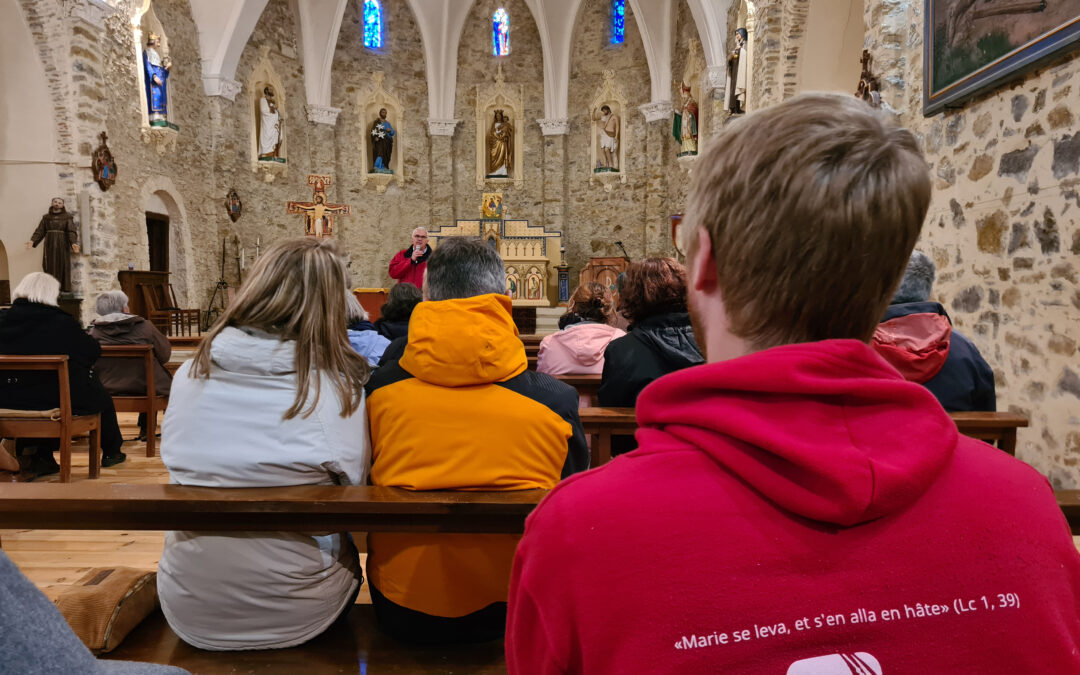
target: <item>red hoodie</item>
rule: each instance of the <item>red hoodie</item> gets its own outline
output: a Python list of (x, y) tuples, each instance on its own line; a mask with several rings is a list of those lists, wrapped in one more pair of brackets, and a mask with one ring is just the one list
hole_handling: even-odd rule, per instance
[(649, 385), (638, 400), (638, 450), (560, 484), (531, 515), (517, 552), (511, 585), (506, 648), (510, 673), (861, 673), (1080, 673), (1080, 560), (1047, 481), (1028, 466), (983, 443), (962, 436), (929, 391), (903, 378), (864, 343), (843, 340), (786, 346), (670, 374)]

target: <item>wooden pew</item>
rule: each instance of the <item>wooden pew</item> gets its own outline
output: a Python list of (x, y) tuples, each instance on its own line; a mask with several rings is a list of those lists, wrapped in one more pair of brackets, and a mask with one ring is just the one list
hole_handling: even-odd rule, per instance
[(554, 377), (559, 380), (576, 388), (580, 397), (589, 402), (589, 406), (593, 407), (597, 406), (597, 393), (600, 386), (602, 376), (598, 374), (590, 375), (559, 375)]
[[(591, 438), (592, 468), (610, 461), (610, 438), (614, 435), (633, 435), (637, 427), (633, 408), (580, 408), (579, 413), (586, 436)], [(1011, 455), (1015, 454), (1016, 428), (1028, 426), (1028, 420), (1020, 414), (1001, 412), (959, 412), (950, 414), (962, 434), (988, 442)]]
[(62, 485), (46, 483), (0, 484), (0, 529), (266, 531), (367, 531), (485, 533), (523, 533), (525, 519), (546, 492), (541, 490), (488, 492), (455, 491), (417, 492), (394, 488), (367, 486), (298, 486), (267, 488), (209, 488), (172, 485), (148, 485), (85, 483)]
[(1073, 535), (1080, 535), (1080, 490), (1056, 490), (1055, 494), (1058, 504), (1066, 518), (1070, 526), (1071, 531)]
[[(491, 492), (417, 492), (393, 488), (365, 486), (300, 486), (269, 488), (205, 488), (170, 485), (141, 485), (86, 483), (67, 484), (0, 484), (0, 529), (129, 530), (270, 531), (338, 532), (365, 531), (520, 534), (527, 516), (547, 492), (542, 490)], [(288, 649), (238, 652), (213, 652), (196, 649), (182, 642), (156, 610), (106, 658), (177, 665), (195, 673), (235, 673), (358, 672), (366, 672), (366, 666), (399, 673), (432, 672), (505, 673), (502, 641), (478, 645), (422, 648), (407, 648), (378, 632), (371, 605), (355, 605), (346, 620), (307, 644)]]
[(112, 395), (115, 412), (133, 412), (145, 414), (147, 419), (146, 430), (146, 457), (154, 457), (156, 453), (157, 415), (159, 411), (164, 411), (168, 403), (168, 396), (160, 396), (156, 394), (155, 373), (154, 365), (156, 361), (152, 346), (148, 344), (136, 345), (101, 345), (102, 354), (97, 363), (110, 359), (137, 359), (142, 365), (145, 390), (142, 395)]

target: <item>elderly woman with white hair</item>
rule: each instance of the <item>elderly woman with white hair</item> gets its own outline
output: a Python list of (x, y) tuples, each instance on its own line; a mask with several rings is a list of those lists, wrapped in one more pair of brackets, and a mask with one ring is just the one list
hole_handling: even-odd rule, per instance
[[(98, 296), (96, 307), (99, 318), (94, 321), (88, 333), (102, 345), (120, 345), (147, 344), (152, 346), (155, 358), (154, 369), (155, 392), (159, 396), (169, 396), (172, 378), (164, 366), (169, 360), (172, 349), (167, 337), (160, 332), (151, 322), (140, 316), (131, 314), (128, 305), (128, 297), (121, 291), (107, 291)], [(144, 395), (146, 390), (145, 373), (143, 363), (130, 359), (103, 359), (98, 362), (96, 369), (103, 385), (111, 395)], [(140, 431), (139, 440), (145, 440), (146, 428), (146, 413), (140, 413), (138, 422)]]
[[(124, 461), (125, 455), (120, 451), (122, 440), (112, 399), (92, 368), (102, 353), (97, 341), (85, 333), (77, 320), (56, 306), (61, 284), (57, 279), (45, 273), (36, 272), (26, 275), (14, 290), (12, 306), (0, 315), (0, 354), (15, 355), (67, 355), (72, 408), (76, 414), (101, 414), (101, 430), (102, 466), (109, 467)], [(52, 373), (11, 373), (0, 379), (0, 407), (27, 410), (51, 409), (59, 406), (59, 389)], [(52, 454), (59, 446), (59, 439), (21, 439), (15, 444), (26, 473), (32, 477), (56, 473), (60, 470)]]

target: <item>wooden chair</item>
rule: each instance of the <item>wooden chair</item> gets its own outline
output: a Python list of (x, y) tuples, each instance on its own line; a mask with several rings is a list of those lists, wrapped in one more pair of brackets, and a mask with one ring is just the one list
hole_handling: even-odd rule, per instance
[(68, 370), (68, 357), (64, 355), (22, 356), (0, 355), (0, 372), (51, 371), (57, 373), (59, 393), (59, 411), (27, 411), (39, 413), (36, 417), (14, 416), (0, 416), (0, 437), (15, 438), (60, 438), (60, 482), (69, 482), (71, 475), (71, 447), (73, 437), (89, 434), (89, 478), (98, 478), (100, 470), (100, 414), (84, 415), (73, 415)]
[(191, 328), (194, 324), (197, 334), (199, 331), (200, 309), (179, 309), (171, 284), (165, 286), (150, 284), (138, 284), (149, 320), (166, 335), (191, 335)]
[(156, 450), (157, 413), (167, 407), (169, 397), (156, 395), (154, 365), (156, 359), (151, 345), (139, 344), (135, 345), (102, 345), (99, 362), (108, 359), (136, 359), (141, 360), (144, 374), (145, 393), (141, 395), (112, 395), (114, 406), (117, 412), (130, 412), (145, 413), (147, 418), (146, 433), (146, 457), (155, 457)]

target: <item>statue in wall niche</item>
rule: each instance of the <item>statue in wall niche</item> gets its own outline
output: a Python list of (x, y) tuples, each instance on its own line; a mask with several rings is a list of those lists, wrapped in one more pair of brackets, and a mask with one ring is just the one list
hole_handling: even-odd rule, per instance
[(494, 111), (492, 124), (488, 136), (488, 154), (487, 177), (506, 178), (513, 178), (514, 149), (513, 144), (513, 127), (509, 117), (500, 108)]
[(860, 79), (854, 96), (867, 103), (871, 108), (878, 109), (881, 107), (881, 101), (880, 86), (877, 77), (873, 75), (872, 68), (873, 57), (868, 50), (864, 50), (861, 60), (862, 68)]
[(396, 132), (387, 119), (387, 109), (382, 107), (379, 111), (379, 116), (373, 123), (370, 130), (373, 159), (373, 173), (381, 173), (392, 174), (391, 163), (391, 158), (393, 150), (394, 139)]
[(79, 253), (78, 233), (72, 214), (66, 211), (64, 199), (57, 197), (52, 199), (49, 211), (43, 215), (30, 240), (26, 244), (27, 251), (36, 247), (44, 241), (42, 265), (43, 271), (59, 280), (62, 292), (72, 292), (70, 268), (71, 264), (70, 253)]
[(618, 162), (618, 150), (621, 132), (621, 121), (618, 115), (614, 114), (609, 105), (601, 105), (599, 110), (594, 112), (593, 119), (598, 123), (599, 145), (603, 156), (598, 159), (598, 166), (593, 170), (597, 172), (607, 171), (614, 172), (619, 171)]
[(171, 62), (170, 58), (166, 55), (159, 54), (160, 38), (156, 33), (150, 33), (147, 42), (143, 55), (148, 117), (150, 126), (168, 126), (168, 100), (167, 81), (170, 74)]
[(698, 105), (691, 92), (691, 87), (684, 82), (681, 87), (682, 100), (681, 111), (674, 114), (673, 135), (680, 144), (679, 157), (698, 155), (698, 116), (699, 112)]
[(748, 73), (747, 42), (747, 30), (741, 27), (736, 30), (736, 48), (728, 55), (727, 68), (727, 92), (726, 103), (729, 112), (734, 115), (746, 113), (746, 93)]
[(269, 161), (286, 162), (280, 155), (282, 140), (281, 120), (275, 97), (275, 92), (272, 86), (268, 85), (263, 88), (263, 94), (259, 102), (259, 150), (258, 161)]

